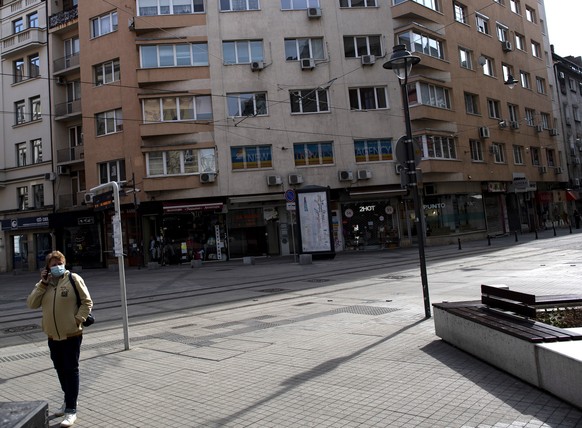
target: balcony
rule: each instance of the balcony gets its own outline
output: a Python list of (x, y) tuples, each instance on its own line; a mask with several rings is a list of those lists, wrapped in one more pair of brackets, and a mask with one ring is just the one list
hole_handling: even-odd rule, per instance
[(73, 101), (57, 104), (55, 107), (55, 120), (68, 120), (79, 117), (81, 114), (81, 99)]
[(65, 149), (61, 149), (57, 150), (57, 164), (66, 163), (70, 163), (76, 161), (82, 161), (84, 158), (84, 146), (80, 145), (82, 146), (70, 147)]
[(8, 57), (17, 55), (24, 51), (46, 44), (46, 30), (37, 27), (33, 27), (9, 36), (2, 39), (2, 57), (3, 59)]
[(41, 4), (44, 0), (18, 0), (10, 3), (4, 2), (5, 6), (2, 9), (1, 19), (6, 19), (13, 15), (18, 13), (36, 4)]
[(77, 53), (72, 55), (57, 59), (53, 63), (54, 74), (66, 74), (62, 71), (67, 71), (78, 70), (80, 63), (80, 57), (79, 53)]
[(396, 20), (399, 19), (413, 20), (422, 19), (427, 19), (437, 23), (446, 24), (447, 18), (440, 12), (425, 6), (413, 0), (407, 0), (391, 7), (392, 18)]
[(62, 29), (70, 27), (74, 24), (78, 24), (78, 14), (77, 5), (74, 8), (62, 11), (56, 14), (50, 15), (48, 22), (50, 30), (57, 29)]
[(175, 15), (157, 15), (147, 16), (146, 19), (139, 19), (142, 17), (137, 17), (133, 19), (133, 28), (138, 35), (152, 31), (157, 31), (161, 28), (170, 30), (176, 28), (192, 27), (197, 26), (202, 26), (206, 25), (206, 14), (179, 14)]
[(137, 76), (138, 84), (143, 85), (149, 85), (153, 83), (170, 82), (184, 81), (196, 79), (209, 79), (210, 75), (209, 66), (201, 66), (197, 67), (178, 67), (156, 68), (137, 69)]
[(198, 122), (158, 122), (152, 123), (140, 124), (140, 134), (142, 138), (153, 137), (157, 137), (167, 135), (191, 134), (209, 132), (213, 131), (213, 126), (205, 122), (200, 123)]

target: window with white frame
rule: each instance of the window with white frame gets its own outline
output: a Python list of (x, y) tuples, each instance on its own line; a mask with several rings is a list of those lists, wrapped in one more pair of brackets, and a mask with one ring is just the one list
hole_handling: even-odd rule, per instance
[(344, 52), (346, 58), (357, 58), (366, 55), (382, 56), (381, 36), (344, 36)]
[(228, 117), (242, 117), (263, 116), (268, 114), (267, 107), (267, 92), (257, 92), (255, 93), (244, 93), (228, 94), (226, 95), (227, 101)]
[(354, 140), (354, 153), (356, 162), (359, 163), (383, 161), (390, 161), (394, 160), (392, 139), (367, 139), (363, 140)]
[(77, 55), (78, 56), (80, 52), (80, 40), (78, 36), (63, 40), (65, 57), (64, 58), (64, 68), (67, 68), (73, 65), (74, 61), (74, 57), (78, 61)]
[(541, 163), (540, 149), (537, 147), (530, 147), (531, 159), (533, 167), (534, 166), (539, 166)]
[(461, 47), (459, 47), (459, 52), (460, 66), (463, 68), (471, 70), (473, 69), (473, 54), (471, 50)]
[(519, 122), (519, 108), (518, 106), (514, 104), (508, 103), (509, 120), (513, 122)]
[(526, 5), (526, 18), (529, 22), (536, 23), (537, 20), (536, 15), (536, 10), (531, 7)]
[(480, 114), (479, 103), (478, 95), (476, 94), (468, 93), (464, 93), (465, 105), (466, 109), (466, 113), (471, 114), (477, 115)]
[(517, 145), (513, 145), (513, 152), (514, 164), (518, 165), (522, 165), (524, 164), (524, 160), (523, 156), (524, 150), (523, 146)]
[(40, 96), (36, 96), (29, 99), (30, 108), (31, 116), (30, 121), (34, 121), (42, 119), (41, 106), (41, 100)]
[(454, 9), (454, 13), (455, 21), (465, 24), (468, 24), (468, 16), (467, 7), (464, 5), (460, 3), (455, 1), (456, 2), (453, 2)]
[(35, 184), (31, 186), (32, 188), (33, 207), (36, 208), (40, 208), (44, 207), (44, 185), (42, 184)]
[(99, 136), (106, 135), (122, 131), (123, 129), (123, 124), (122, 111), (123, 110), (119, 109), (112, 110), (103, 112), (95, 114), (96, 131), (96, 135)]
[[(441, 11), (440, 10), (439, 0), (411, 0), (433, 10), (437, 11)], [(394, 0), (394, 5), (396, 5), (404, 2), (409, 0)]]
[(260, 9), (259, 4), (259, 0), (220, 0), (220, 11), (224, 12), (235, 11), (245, 11), (258, 10)]
[(281, 0), (281, 10), (303, 10), (314, 7), (316, 8), (320, 7), (319, 0)]
[(536, 126), (535, 119), (536, 114), (534, 109), (529, 108), (525, 108), (525, 121), (528, 126)]
[(472, 138), (469, 142), (470, 144), (471, 160), (474, 162), (482, 162), (484, 161), (483, 152), (483, 145), (482, 141), (478, 140), (473, 140)]
[(332, 164), (334, 163), (334, 159), (333, 142), (329, 141), (322, 142), (294, 143), (293, 150), (295, 166), (312, 166)]
[(546, 84), (545, 79), (542, 78), (538, 76), (536, 76), (536, 84), (538, 93), (542, 94), (546, 94)]
[(520, 72), (520, 80), (522, 88), (531, 89), (531, 80), (530, 75), (529, 73), (522, 70)]
[(21, 167), (22, 166), (26, 166), (27, 164), (28, 152), (26, 143), (19, 143), (16, 145), (17, 159), (17, 166)]
[(140, 16), (172, 15), (183, 14), (202, 13), (205, 11), (204, 6), (204, 0), (138, 0), (137, 4), (138, 14)]
[(540, 113), (541, 124), (542, 124), (543, 129), (550, 129), (550, 115), (547, 113)]
[(428, 105), (434, 107), (446, 109), (451, 109), (451, 106), (449, 89), (436, 85), (420, 82), (408, 85), (408, 92), (409, 102), (411, 105), (418, 104)]
[(149, 177), (175, 175), (182, 175), (197, 174), (201, 172), (215, 172), (216, 170), (214, 149), (188, 149), (184, 150), (171, 150), (146, 153), (147, 175)]
[(517, 49), (524, 51), (526, 51), (525, 38), (523, 35), (516, 33), (515, 34), (515, 44)]
[(500, 102), (497, 100), (491, 99), (487, 99), (488, 113), (490, 118), (497, 119), (501, 119), (501, 111)]
[(509, 78), (510, 75), (513, 76), (513, 69), (510, 65), (502, 63), (502, 73), (504, 82), (507, 82)]
[(34, 78), (39, 76), (40, 74), (40, 57), (38, 53), (31, 55), (28, 57), (29, 77), (30, 78)]
[(532, 40), (531, 43), (531, 45), (532, 55), (538, 58), (541, 58), (542, 54), (541, 53), (541, 45), (537, 42)]
[(515, 13), (517, 14), (521, 14), (521, 9), (519, 0), (509, 0), (510, 2), (510, 10)]
[(323, 38), (294, 38), (290, 39), (285, 39), (284, 43), (285, 49), (285, 59), (288, 61), (293, 61), (301, 59), (310, 58), (321, 60), (325, 59)]
[(23, 124), (26, 123), (26, 105), (24, 100), (20, 100), (14, 103), (15, 109), (15, 125)]
[(117, 160), (114, 160), (98, 164), (99, 178), (100, 184), (109, 183), (107, 182), (115, 181), (117, 182), (126, 180), (125, 164), (125, 160), (121, 159)]
[(491, 147), (494, 161), (494, 163), (504, 163), (506, 162), (505, 157), (505, 144), (501, 143), (492, 143)]
[(352, 8), (373, 7), (377, 7), (377, 0), (340, 0), (340, 7), (345, 8)]
[(349, 88), (350, 109), (354, 110), (370, 110), (385, 109), (388, 107), (387, 102), (387, 94), (386, 87), (382, 86), (378, 87), (371, 87)]
[(43, 162), (42, 143), (42, 139), (38, 138), (31, 141), (32, 159), (32, 163), (34, 164)]
[(432, 159), (455, 159), (457, 158), (454, 138), (450, 137), (437, 136), (433, 135), (423, 135), (421, 139), (423, 146), (423, 156)]
[(208, 43), (203, 43), (170, 44), (156, 45), (144, 45), (140, 46), (140, 60), (142, 68), (180, 67), (191, 66), (209, 66), (208, 55)]
[(253, 145), (251, 146), (243, 146), (231, 147), (230, 152), (232, 168), (234, 170), (245, 170), (252, 169), (271, 168), (273, 167), (272, 160), (272, 145)]
[(18, 209), (21, 210), (27, 210), (29, 207), (28, 190), (28, 186), (24, 186), (22, 187), (17, 187), (16, 192), (17, 190), (17, 197)]
[(120, 79), (120, 63), (118, 58), (114, 60), (105, 62), (101, 64), (96, 65), (93, 67), (94, 73), (94, 85), (99, 86), (121, 80)]
[(73, 147), (82, 146), (83, 144), (83, 134), (82, 125), (77, 125), (68, 128), (68, 133), (69, 147)]
[(495, 66), (494, 61), (491, 57), (482, 56), (483, 60), (484, 60), (483, 67), (483, 74), (488, 76), (495, 77)]
[(168, 97), (146, 99), (142, 100), (143, 110), (143, 117), (144, 123), (150, 123), (170, 121), (207, 120), (212, 119), (212, 105), (211, 96), (207, 95), (200, 95), (198, 96), (190, 96)]
[(444, 59), (444, 49), (443, 42), (434, 38), (421, 33), (420, 32), (412, 30), (398, 35), (398, 43), (406, 46), (409, 51), (418, 53), (422, 53), (426, 55), (441, 59)]
[(222, 43), (223, 49), (223, 58), (224, 64), (249, 64), (254, 61), (261, 61), (264, 59), (263, 46), (263, 40), (238, 40), (236, 41), (225, 41)]
[(476, 20), (476, 24), (478, 32), (485, 34), (490, 34), (489, 22), (489, 18), (483, 15), (477, 13), (475, 14)]
[(329, 112), (330, 110), (328, 89), (323, 89), (313, 88), (315, 89), (292, 90), (290, 93), (291, 113), (312, 113)]
[(508, 41), (509, 33), (508, 27), (502, 24), (498, 23), (496, 25), (496, 29), (498, 40), (502, 42), (507, 41)]
[(95, 18), (91, 19), (90, 23), (91, 31), (91, 37), (94, 38), (102, 36), (108, 34), (112, 32), (117, 31), (118, 25), (118, 19), (117, 12), (114, 11)]

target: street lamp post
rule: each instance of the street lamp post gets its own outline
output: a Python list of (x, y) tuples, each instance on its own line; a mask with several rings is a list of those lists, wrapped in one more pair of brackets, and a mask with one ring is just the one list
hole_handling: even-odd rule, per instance
[(383, 68), (393, 70), (398, 78), (401, 89), (405, 118), (406, 134), (405, 145), (406, 143), (406, 159), (405, 166), (407, 177), (407, 185), (412, 195), (415, 212), (415, 219), (418, 242), (420, 269), (424, 303), (425, 314), (426, 318), (431, 318), (431, 312), (426, 265), (425, 253), (424, 222), (424, 216), (421, 197), (419, 192), (415, 158), (415, 150), (413, 142), (408, 96), (407, 89), (408, 79), (412, 70), (412, 66), (420, 62), (420, 58), (413, 55), (407, 50), (405, 45), (398, 45), (393, 48), (393, 52), (389, 61), (383, 64)]

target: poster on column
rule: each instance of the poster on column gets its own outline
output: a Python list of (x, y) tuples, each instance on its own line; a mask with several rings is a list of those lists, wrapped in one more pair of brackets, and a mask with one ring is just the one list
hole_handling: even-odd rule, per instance
[(331, 258), (335, 257), (335, 250), (333, 237), (332, 220), (329, 198), (329, 188), (319, 187), (311, 187), (296, 190), (296, 210), (299, 235), (300, 253), (305, 254), (312, 254), (313, 258)]

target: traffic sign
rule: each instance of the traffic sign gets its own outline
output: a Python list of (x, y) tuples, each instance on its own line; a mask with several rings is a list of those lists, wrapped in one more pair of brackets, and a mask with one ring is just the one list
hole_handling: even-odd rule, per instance
[[(398, 163), (406, 167), (406, 163), (408, 159), (408, 145), (406, 136), (402, 136), (396, 143), (394, 150), (394, 154)], [(414, 154), (414, 160), (415, 167), (418, 167), (422, 157), (422, 151), (417, 143), (413, 138), (412, 142)]]
[(288, 202), (294, 202), (295, 200), (295, 192), (293, 189), (289, 189), (285, 191), (285, 200)]

